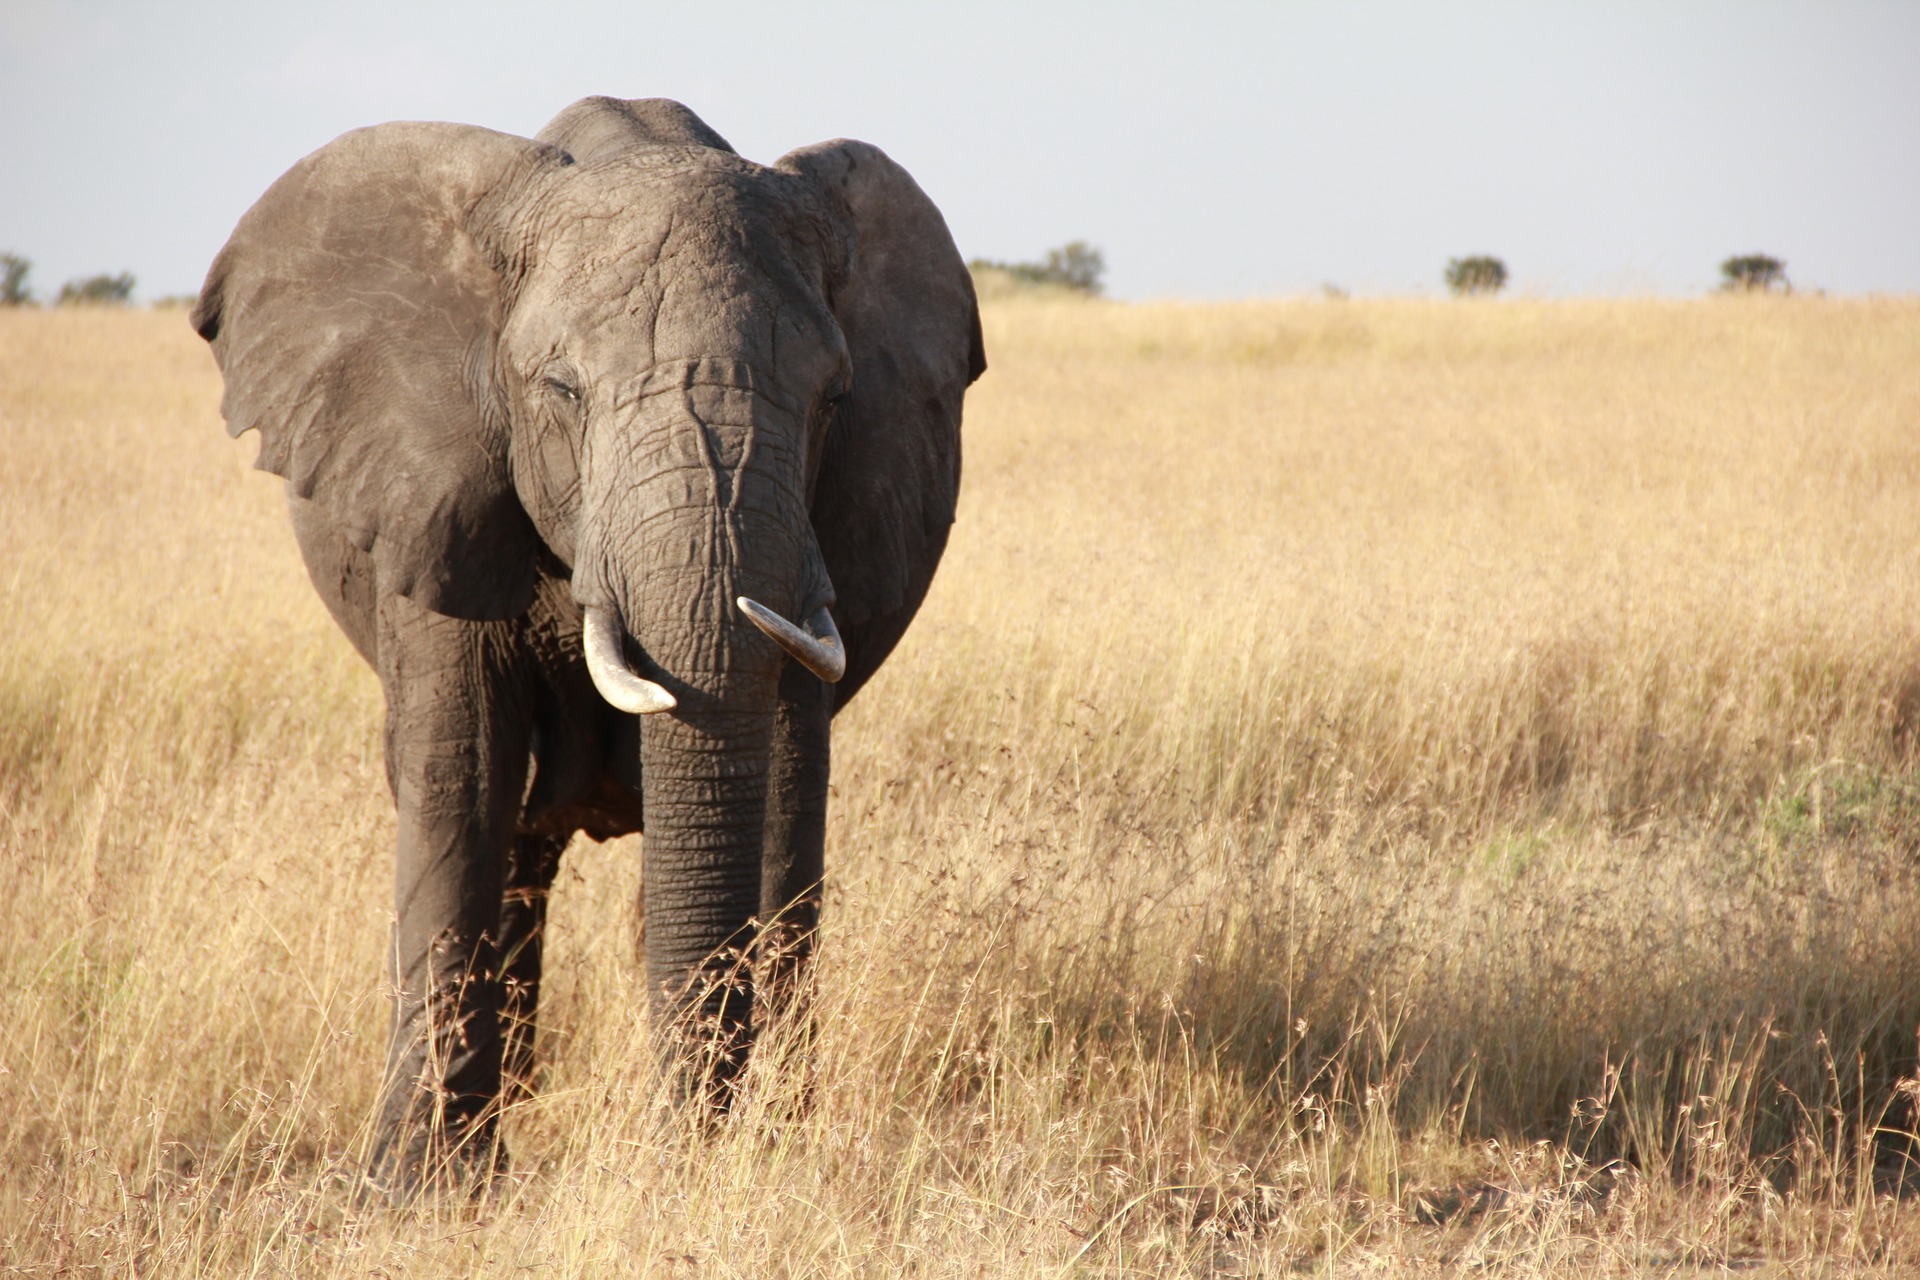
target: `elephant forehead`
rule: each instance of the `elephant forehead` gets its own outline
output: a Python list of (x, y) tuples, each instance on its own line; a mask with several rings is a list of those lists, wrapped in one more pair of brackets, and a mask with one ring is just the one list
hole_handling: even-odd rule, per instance
[(844, 358), (845, 343), (826, 300), (828, 272), (809, 188), (795, 178), (730, 157), (703, 157), (670, 163), (648, 153), (590, 166), (577, 188), (570, 168), (557, 181), (561, 193), (544, 212), (529, 270), (518, 291), (508, 342), (534, 364), (549, 350), (565, 350), (594, 378), (643, 372), (640, 385), (620, 392), (639, 395), (659, 383), (689, 385), (687, 379), (749, 388), (790, 414), (803, 415), (817, 387)]
[(583, 219), (556, 237), (522, 291), (521, 300), (589, 346), (606, 346), (609, 357), (630, 358), (638, 340), (656, 361), (721, 354), (765, 356), (775, 344), (835, 342), (837, 333), (826, 300), (824, 275), (818, 264), (774, 234), (686, 217), (661, 218), (635, 213), (608, 220)]
[(667, 148), (624, 155), (595, 164), (569, 167), (557, 174), (539, 236), (549, 252), (619, 261), (635, 256), (654, 260), (673, 253), (698, 253), (710, 257), (778, 255), (822, 236), (826, 229), (817, 193), (794, 177), (732, 156)]

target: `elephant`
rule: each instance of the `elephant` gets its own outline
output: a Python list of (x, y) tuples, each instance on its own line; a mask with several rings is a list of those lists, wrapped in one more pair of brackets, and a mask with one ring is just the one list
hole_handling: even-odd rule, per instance
[(894, 648), (925, 597), (955, 514), (964, 392), (986, 367), (974, 287), (940, 212), (905, 170), (874, 145), (842, 139), (800, 148), (767, 167), (745, 159), (691, 110), (671, 100), (586, 97), (530, 139), (468, 125), (401, 121), (348, 132), (295, 164), (243, 216), (213, 263), (189, 318), (219, 364), (228, 433), (259, 432), (257, 467), (284, 479), (295, 536), (314, 589), (381, 683), (387, 777), (398, 813), (392, 963), (394, 1017), (367, 1176), (387, 1196), (481, 1184), (502, 1166), (498, 1111), (530, 1087), (547, 897), (567, 841), (639, 832), (648, 1020), (682, 1110), (723, 1115), (757, 1029), (788, 1013), (804, 1021), (804, 975), (822, 887), (832, 721)]

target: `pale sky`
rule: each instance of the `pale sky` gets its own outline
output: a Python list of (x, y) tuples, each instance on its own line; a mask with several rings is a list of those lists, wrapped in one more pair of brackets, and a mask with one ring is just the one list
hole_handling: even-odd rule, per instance
[(1511, 290), (1529, 294), (1697, 294), (1713, 287), (1722, 258), (1757, 251), (1784, 259), (1795, 285), (1843, 293), (1920, 292), (1920, 4), (1883, 2), (1574, 3), (1017, 3), (788, 3), (415, 0), (273, 3), (0, 0), (0, 248), (34, 260), (33, 289), (44, 299), (72, 276), (133, 271), (142, 298), (193, 292), (238, 217), (281, 171), (343, 130), (391, 119), (446, 119), (529, 135), (573, 99), (590, 94), (678, 97), (755, 160), (836, 135), (874, 141), (909, 168), (942, 208), (964, 255), (1027, 260), (1074, 238), (1103, 248), (1116, 297), (1232, 297), (1308, 293), (1329, 282), (1362, 294), (1438, 293), (1448, 257), (1491, 252), (1509, 265)]

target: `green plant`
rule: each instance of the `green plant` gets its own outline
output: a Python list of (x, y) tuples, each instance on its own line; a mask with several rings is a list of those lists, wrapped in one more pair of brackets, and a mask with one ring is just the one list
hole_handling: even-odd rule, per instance
[(1444, 274), (1445, 281), (1452, 294), (1462, 296), (1497, 293), (1506, 283), (1508, 269), (1500, 259), (1485, 254), (1450, 259)]
[(31, 292), (25, 283), (31, 268), (31, 260), (11, 253), (0, 253), (0, 306), (13, 307), (28, 305), (32, 300)]
[(1104, 256), (1101, 250), (1082, 240), (1077, 240), (1048, 251), (1043, 262), (1002, 263), (986, 259), (974, 259), (968, 265), (977, 275), (986, 272), (1002, 272), (1019, 283), (1056, 286), (1095, 295), (1103, 291), (1102, 277), (1105, 270)]
[(63, 284), (57, 298), (57, 305), (82, 304), (111, 305), (124, 305), (130, 300), (135, 284), (135, 277), (128, 271), (115, 276), (103, 274), (69, 281)]
[(1722, 290), (1729, 292), (1791, 292), (1791, 285), (1786, 275), (1784, 262), (1765, 254), (1750, 254), (1731, 257), (1721, 262)]

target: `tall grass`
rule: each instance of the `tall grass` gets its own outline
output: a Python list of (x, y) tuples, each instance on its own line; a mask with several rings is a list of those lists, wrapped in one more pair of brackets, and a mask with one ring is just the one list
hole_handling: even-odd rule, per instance
[(631, 919), (636, 843), (575, 843), (554, 904), (544, 1090), (507, 1119), (514, 1171), (480, 1204), (375, 1211), (353, 1194), (384, 1039), (391, 816), (378, 749), (379, 691), (311, 596), (274, 485), (218, 430), (218, 375), (177, 314), (0, 312), (0, 1259), (26, 1274), (1225, 1274), (1480, 1266), (1540, 1275), (1768, 1262), (1802, 1272), (1912, 1269), (1918, 1256), (1899, 1174), (1920, 1019), (1920, 559), (1920, 304), (1790, 298), (1554, 303), (1296, 302), (1139, 306), (1013, 295), (988, 304), (989, 374), (970, 395), (964, 504), (945, 568), (903, 650), (840, 720), (816, 1040), (763, 1044), (741, 1115), (714, 1135), (683, 1133), (648, 1065)]

